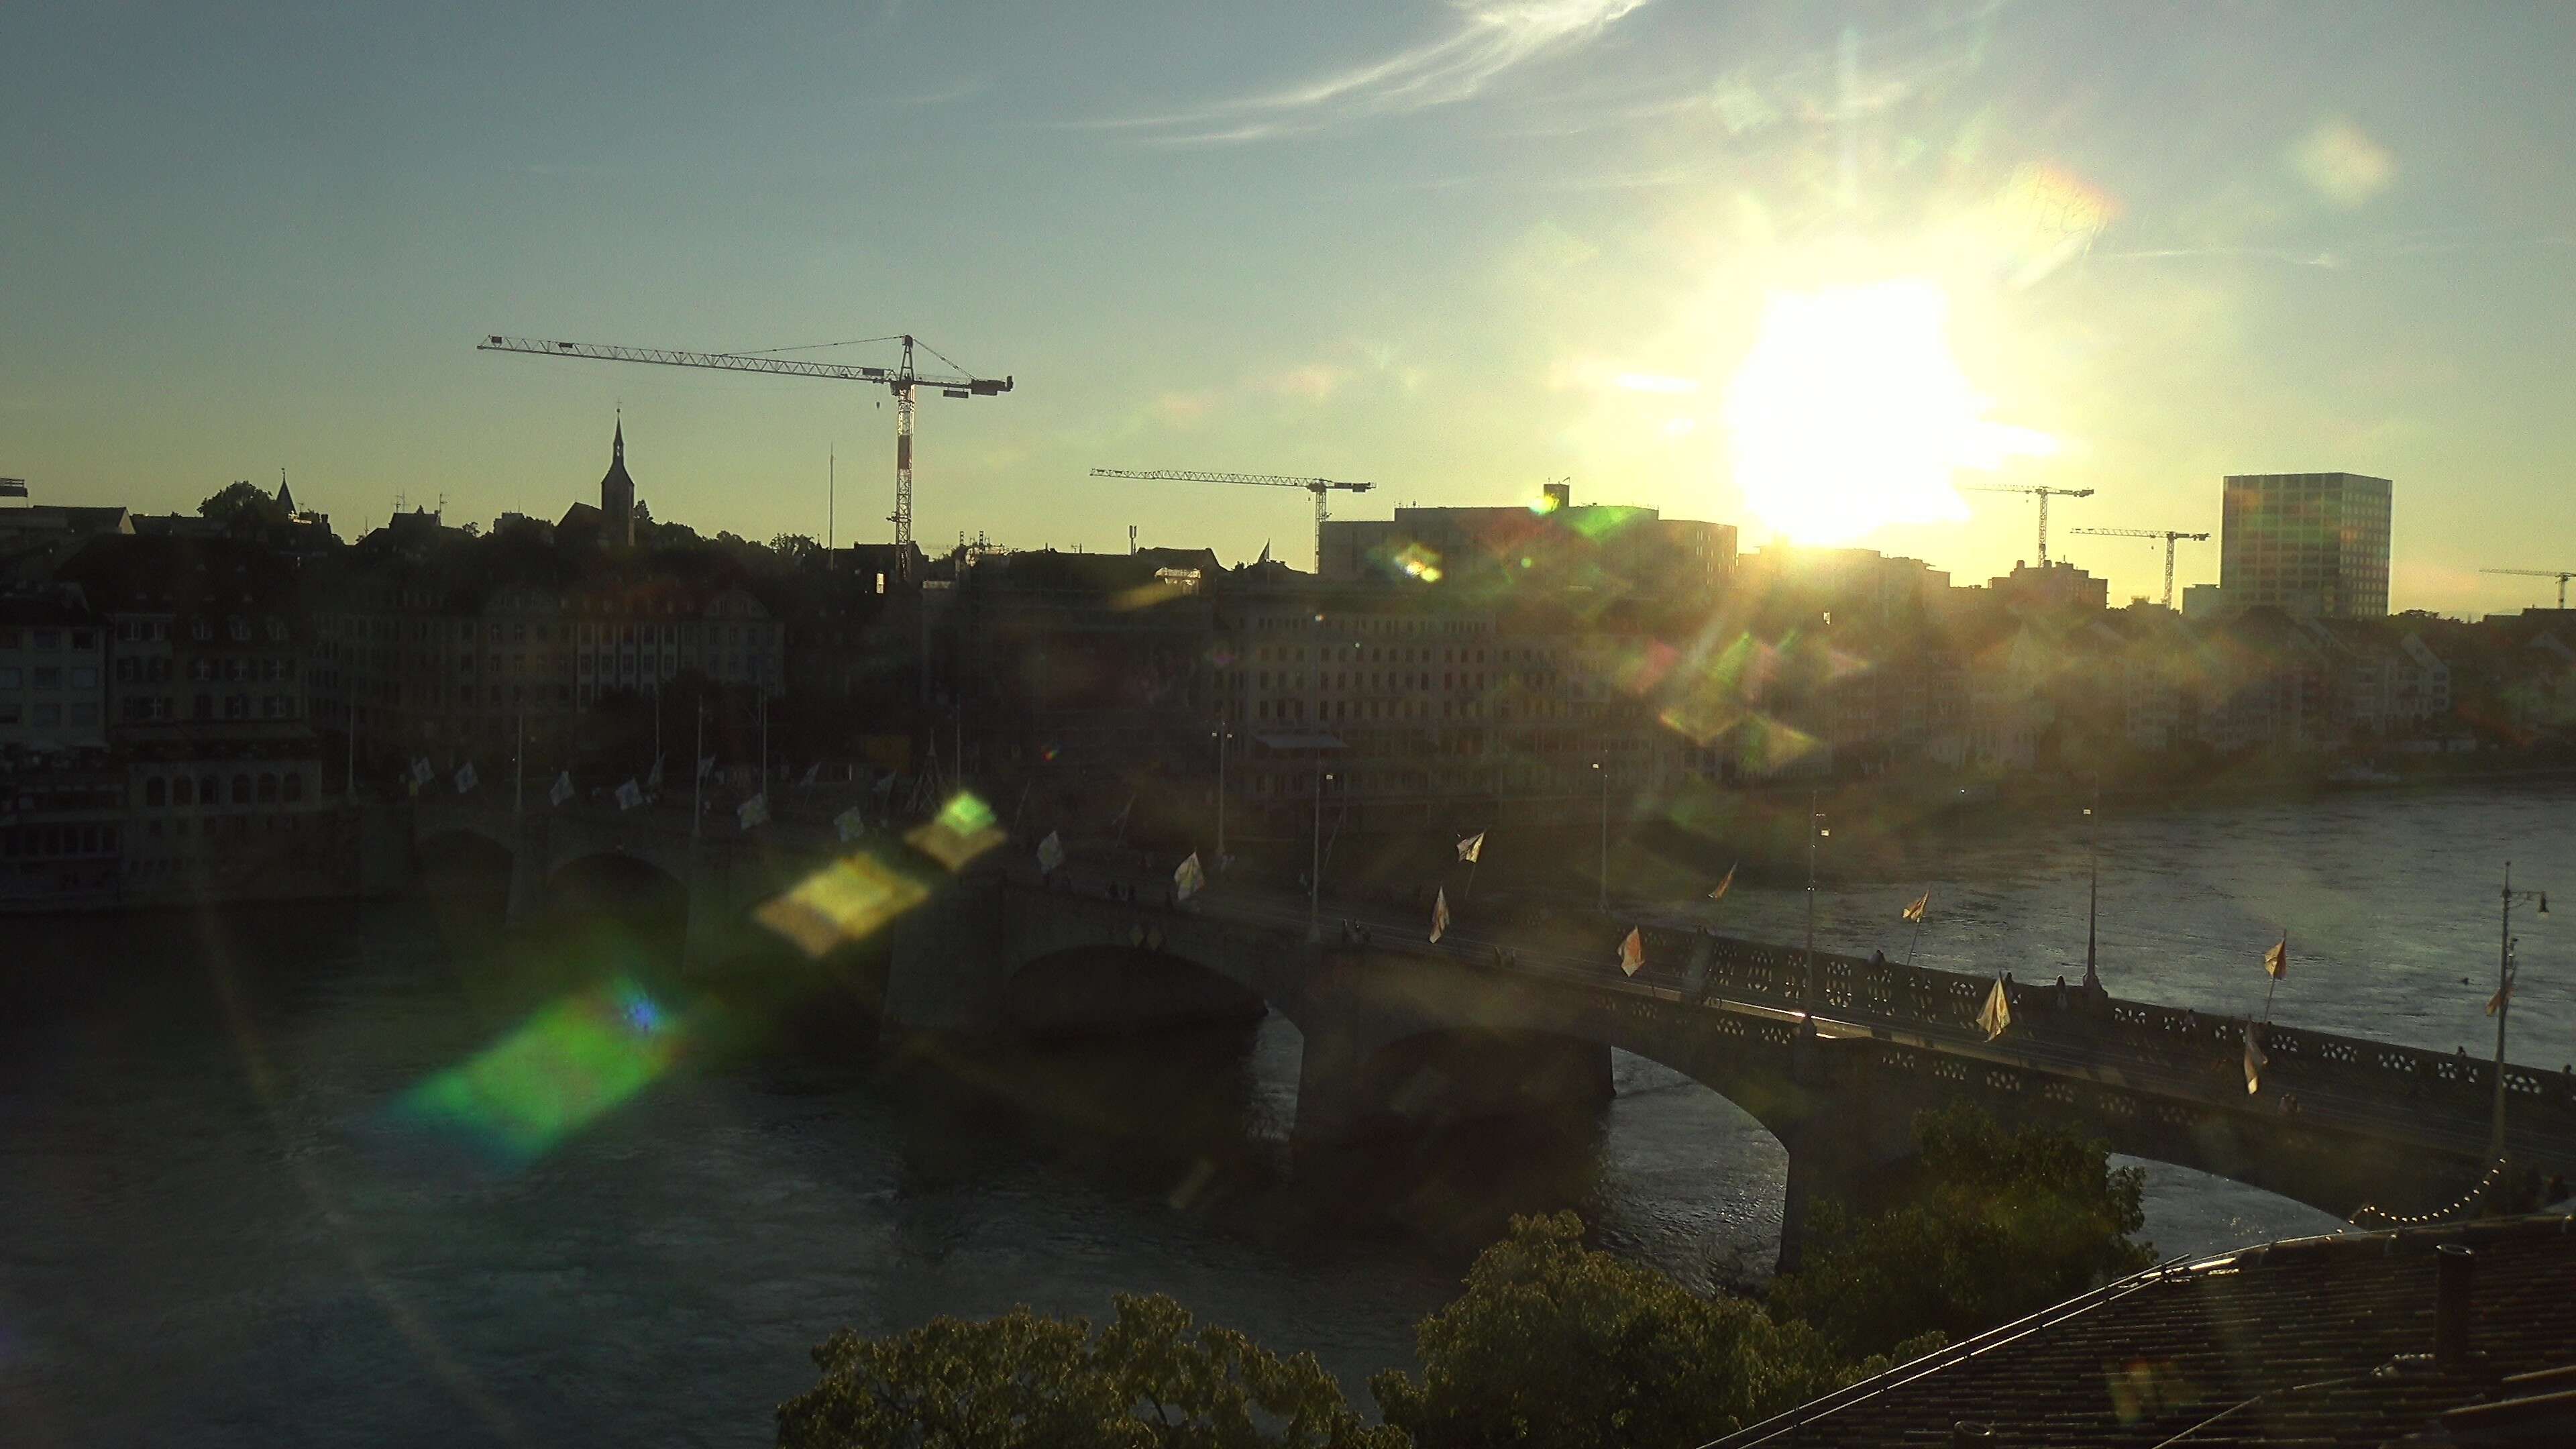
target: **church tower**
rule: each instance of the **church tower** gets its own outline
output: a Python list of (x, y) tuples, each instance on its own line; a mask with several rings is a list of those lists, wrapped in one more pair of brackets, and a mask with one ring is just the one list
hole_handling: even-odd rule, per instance
[(600, 510), (603, 516), (604, 537), (611, 542), (631, 545), (634, 541), (634, 484), (625, 466), (621, 416), (618, 421), (612, 446), (612, 462), (600, 485)]

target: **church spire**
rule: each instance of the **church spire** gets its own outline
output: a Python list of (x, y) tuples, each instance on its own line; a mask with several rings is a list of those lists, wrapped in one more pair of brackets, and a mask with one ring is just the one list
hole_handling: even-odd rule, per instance
[(287, 470), (281, 466), (281, 482), (277, 500), (281, 508), (290, 519), (295, 516), (296, 510), (287, 479)]
[(613, 441), (613, 462), (623, 463), (622, 412), (622, 406), (618, 411)]

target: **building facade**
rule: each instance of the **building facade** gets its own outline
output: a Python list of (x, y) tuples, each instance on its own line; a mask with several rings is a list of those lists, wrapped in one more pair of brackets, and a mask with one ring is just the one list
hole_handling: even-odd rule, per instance
[(2228, 476), (2224, 481), (2220, 588), (2231, 611), (2274, 606), (2299, 617), (2378, 618), (2387, 614), (2393, 484), (2388, 479), (2336, 472)]

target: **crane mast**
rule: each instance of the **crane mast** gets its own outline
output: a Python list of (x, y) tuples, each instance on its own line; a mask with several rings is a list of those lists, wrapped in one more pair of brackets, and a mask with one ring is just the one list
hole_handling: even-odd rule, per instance
[(581, 359), (699, 368), (869, 383), (887, 387), (896, 402), (896, 454), (895, 507), (891, 517), (899, 567), (907, 567), (913, 535), (913, 488), (912, 451), (917, 387), (936, 387), (948, 398), (995, 396), (1013, 390), (1014, 378), (991, 379), (959, 374), (922, 373), (915, 364), (916, 338), (910, 334), (870, 341), (901, 341), (901, 362), (895, 367), (853, 366), (787, 358), (771, 354), (731, 354), (534, 339), (488, 334), (477, 350)]
[(2150, 539), (2161, 539), (2165, 542), (2164, 605), (2167, 609), (2173, 608), (2175, 577), (2176, 545), (2181, 540), (2206, 541), (2212, 536), (2208, 532), (2122, 528), (2079, 528), (2069, 531), (2080, 535)]
[(2069, 489), (2030, 485), (1999, 485), (1966, 485), (1963, 491), (1972, 491), (2022, 494), (2035, 497), (2038, 503), (2037, 536), (2039, 565), (2044, 568), (2049, 565), (2048, 538), (2049, 504), (2052, 496), (2082, 498), (2092, 496), (2094, 489)]
[(1094, 467), (1090, 476), (1166, 481), (1189, 481), (1303, 489), (1313, 494), (1315, 513), (1315, 566), (1318, 576), (1322, 571), (1322, 526), (1329, 520), (1328, 497), (1334, 490), (1356, 493), (1373, 490), (1374, 483), (1282, 475), (1184, 470), (1133, 470)]

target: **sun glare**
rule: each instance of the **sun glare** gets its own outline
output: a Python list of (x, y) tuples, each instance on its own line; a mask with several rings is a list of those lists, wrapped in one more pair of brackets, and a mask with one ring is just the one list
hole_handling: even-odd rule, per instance
[(1901, 280), (1771, 297), (1756, 341), (1731, 381), (1724, 401), (1734, 473), (1749, 511), (1798, 543), (1845, 543), (1887, 524), (1961, 519), (1967, 512), (1953, 484), (1959, 468), (1995, 469), (2008, 456), (2054, 453), (2054, 438), (1986, 420), (1989, 402), (1972, 387), (1948, 344), (1946, 295), (1929, 281)]

